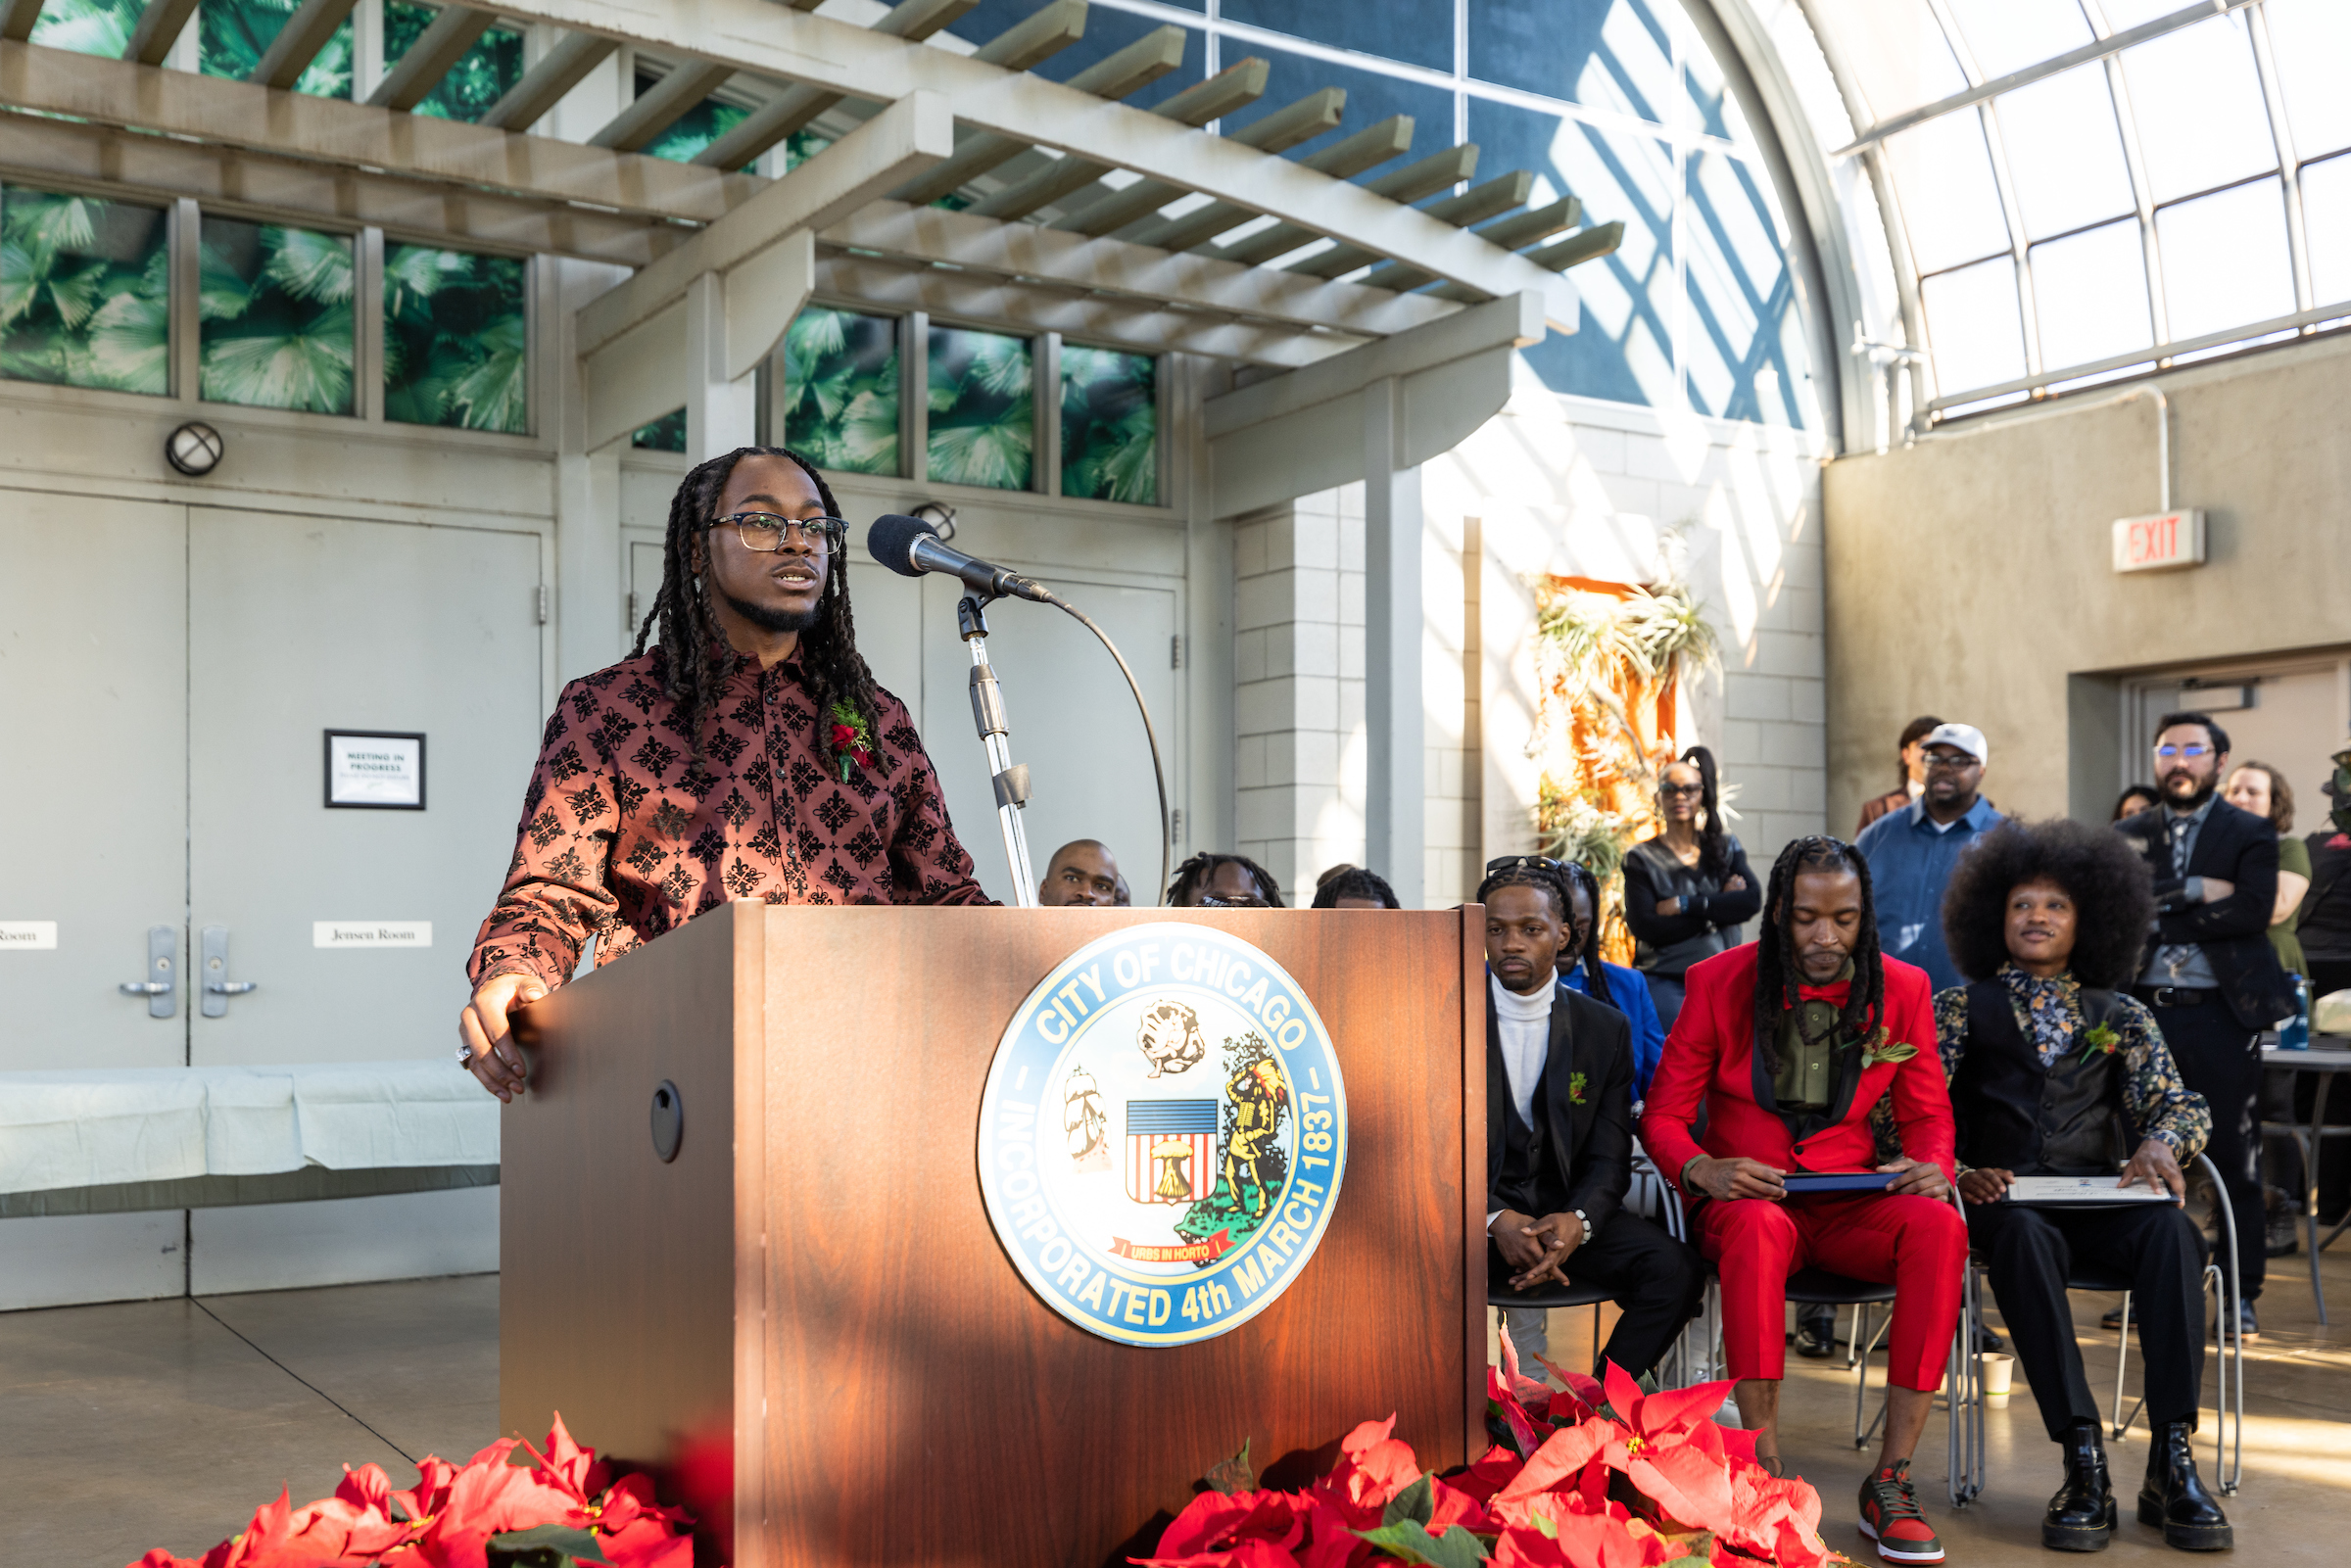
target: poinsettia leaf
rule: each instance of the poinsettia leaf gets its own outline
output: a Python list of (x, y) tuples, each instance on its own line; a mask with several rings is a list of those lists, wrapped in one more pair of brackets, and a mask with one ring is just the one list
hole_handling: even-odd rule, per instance
[(1257, 1485), (1256, 1475), (1249, 1461), (1251, 1440), (1245, 1439), (1242, 1448), (1234, 1454), (1211, 1467), (1203, 1479), (1212, 1490), (1226, 1496), (1255, 1490)]
[(492, 1563), (552, 1559), (561, 1568), (573, 1561), (609, 1565), (609, 1560), (602, 1552), (592, 1530), (551, 1523), (524, 1530), (492, 1535), (487, 1542)]
[(1391, 1525), (1408, 1520), (1425, 1526), (1433, 1518), (1433, 1489), (1431, 1476), (1424, 1473), (1389, 1499), (1383, 1511), (1382, 1525)]
[(1384, 1524), (1374, 1531), (1358, 1530), (1352, 1533), (1393, 1557), (1410, 1564), (1431, 1565), (1435, 1568), (1469, 1568), (1490, 1560), (1481, 1541), (1467, 1529), (1458, 1525), (1450, 1528), (1440, 1537), (1431, 1537), (1421, 1524), (1408, 1520)]

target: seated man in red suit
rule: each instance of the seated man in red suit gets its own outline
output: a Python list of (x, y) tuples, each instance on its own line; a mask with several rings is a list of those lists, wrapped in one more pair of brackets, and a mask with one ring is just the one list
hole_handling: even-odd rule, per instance
[[(1688, 971), (1686, 999), (1653, 1081), (1640, 1130), (1650, 1156), (1695, 1206), (1691, 1220), (1704, 1256), (1719, 1265), (1725, 1354), (1744, 1424), (1756, 1433), (1758, 1457), (1778, 1470), (1778, 1390), (1784, 1371), (1785, 1280), (1803, 1265), (1895, 1287), (1889, 1350), (1889, 1406), (1883, 1454), (1860, 1490), (1860, 1527), (1890, 1563), (1942, 1563), (1944, 1552), (1919, 1507), (1907, 1470), (1956, 1330), (1967, 1243), (1964, 1223), (1948, 1202), (1954, 1146), (1953, 1118), (1938, 1060), (1930, 982), (1924, 971), (1880, 954), (1866, 862), (1847, 843), (1814, 836), (1790, 843), (1770, 872), (1759, 941), (1708, 958)], [(1893, 1177), (1885, 1191), (1790, 1196), (1782, 1180), (1791, 1171), (1862, 1171), (1877, 1168)], [(1889, 1096), (1906, 1160), (1879, 1165), (1868, 1117)], [(1703, 1111), (1703, 1145), (1694, 1132)]]

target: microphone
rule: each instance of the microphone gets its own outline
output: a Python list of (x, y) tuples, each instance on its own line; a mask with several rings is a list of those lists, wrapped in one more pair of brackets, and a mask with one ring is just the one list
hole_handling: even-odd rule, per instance
[(1058, 602), (1050, 591), (1037, 583), (955, 549), (943, 543), (930, 524), (915, 517), (889, 513), (877, 519), (869, 531), (868, 548), (875, 561), (901, 575), (913, 577), (936, 571), (956, 577), (976, 594), (989, 597), (1015, 596), (1045, 603)]

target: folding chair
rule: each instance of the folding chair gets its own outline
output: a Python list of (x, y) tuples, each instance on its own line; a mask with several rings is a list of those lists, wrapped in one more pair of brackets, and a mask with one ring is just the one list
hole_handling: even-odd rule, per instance
[[(1613, 1300), (1611, 1291), (1594, 1286), (1545, 1285), (1524, 1293), (1511, 1290), (1505, 1285), (1489, 1281), (1489, 1307), (1559, 1309), (1591, 1307), (1594, 1311), (1594, 1345), (1600, 1347), (1601, 1307)], [(1661, 1219), (1676, 1240), (1682, 1239), (1678, 1207), (1664, 1202), (1671, 1189), (1664, 1184), (1646, 1155), (1637, 1150), (1632, 1161), (1632, 1179), (1623, 1206), (1652, 1219)], [(1498, 1330), (1507, 1334), (1507, 1321)]]
[[(2217, 1489), (2225, 1496), (2235, 1496), (2242, 1482), (2243, 1366), (2235, 1276), (2216, 1256), (2205, 1267), (2202, 1280), (2219, 1307), (2222, 1344), (2215, 1360), (2216, 1387), (2215, 1468)], [(2135, 1421), (2144, 1404), (2144, 1395), (2126, 1416), (2122, 1407), (2130, 1344), (2130, 1279), (2078, 1267), (2068, 1274), (2067, 1290), (2123, 1294), (2123, 1307), (2111, 1437), (2119, 1442)], [(1985, 1409), (1981, 1389), (1981, 1352), (1966, 1355), (1969, 1407), (1964, 1423), (1960, 1420), (1957, 1383), (1951, 1402), (1954, 1424), (1954, 1454), (1958, 1454), (1962, 1424), (1970, 1460), (1971, 1498), (1983, 1490)], [(1965, 1286), (1964, 1307), (1969, 1344), (1982, 1325), (1984, 1266), (1971, 1256)], [(2214, 1206), (2223, 1220), (2229, 1259), (2235, 1256), (2234, 1218), (2225, 1197)], [(2220, 1172), (2207, 1156), (2199, 1154), (2195, 1161), (2221, 1194)]]

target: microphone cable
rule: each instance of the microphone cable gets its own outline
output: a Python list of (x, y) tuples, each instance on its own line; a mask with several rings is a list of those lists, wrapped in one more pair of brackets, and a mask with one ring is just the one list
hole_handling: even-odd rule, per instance
[(1145, 730), (1155, 777), (1162, 827), (1162, 869), (1155, 905), (1164, 902), (1172, 872), (1172, 821), (1161, 750), (1149, 711), (1135, 676), (1111, 639), (1089, 616), (1053, 592), (1038, 586), (1043, 600), (1060, 608), (1092, 632), (1112, 657), (1127, 681)]

